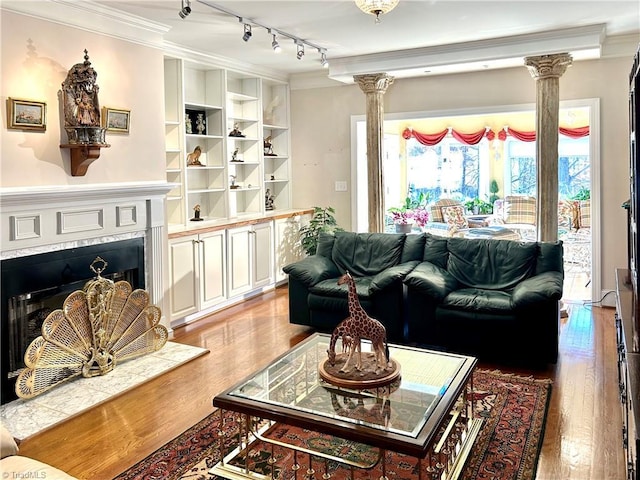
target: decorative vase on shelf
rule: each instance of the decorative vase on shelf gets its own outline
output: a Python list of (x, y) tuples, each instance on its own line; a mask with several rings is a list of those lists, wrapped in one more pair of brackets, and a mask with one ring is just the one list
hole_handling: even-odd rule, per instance
[(196, 121), (196, 125), (197, 133), (201, 135), (205, 133), (206, 126), (205, 123), (205, 119), (203, 118), (203, 114), (199, 113), (197, 115)]
[(396, 223), (395, 225), (395, 229), (396, 233), (408, 233), (412, 232), (413, 224), (405, 223), (399, 224), (401, 223)]
[(185, 120), (186, 134), (192, 134), (192, 123), (190, 118), (188, 114), (185, 114)]

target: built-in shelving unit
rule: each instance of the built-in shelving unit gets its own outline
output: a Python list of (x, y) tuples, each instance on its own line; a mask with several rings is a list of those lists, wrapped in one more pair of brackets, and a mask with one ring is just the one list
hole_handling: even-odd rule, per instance
[[(169, 194), (167, 204), (169, 227), (195, 229), (207, 224), (239, 218), (258, 216), (268, 210), (285, 210), (291, 208), (289, 114), (289, 84), (253, 75), (183, 59), (169, 57), (165, 59), (166, 151), (166, 180), (176, 185)], [(271, 148), (267, 149), (264, 142), (268, 136), (271, 141)], [(197, 162), (193, 162), (196, 149), (200, 151)]]

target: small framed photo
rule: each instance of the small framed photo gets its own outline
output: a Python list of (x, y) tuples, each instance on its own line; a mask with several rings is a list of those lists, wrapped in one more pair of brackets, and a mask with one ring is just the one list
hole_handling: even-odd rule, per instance
[(103, 121), (103, 125), (109, 132), (120, 133), (129, 133), (130, 123), (130, 110), (118, 109), (107, 107), (103, 107), (102, 117)]
[(46, 131), (46, 103), (36, 101), (7, 98), (7, 127), (10, 129)]

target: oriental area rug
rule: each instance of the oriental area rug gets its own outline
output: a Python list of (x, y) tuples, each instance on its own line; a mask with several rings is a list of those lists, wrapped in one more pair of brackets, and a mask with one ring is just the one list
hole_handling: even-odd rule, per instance
[[(534, 480), (551, 391), (551, 381), (513, 375), (494, 371), (476, 370), (473, 375), (475, 413), (485, 420), (461, 477), (466, 480)], [(222, 478), (207, 472), (221, 459), (218, 449), (218, 433), (222, 427), (227, 439), (237, 431), (238, 425), (231, 415), (227, 415), (220, 426), (220, 414), (216, 411), (117, 477), (116, 480), (140, 480), (144, 479), (217, 480)], [(376, 455), (371, 447), (353, 442), (338, 441), (334, 437), (284, 425), (276, 425), (271, 436), (284, 437), (290, 442), (332, 453), (343, 458), (366, 461)], [(386, 475), (391, 480), (414, 480), (419, 478), (415, 459), (387, 451), (386, 462)], [(293, 454), (276, 449), (273, 453), (277, 460), (273, 478), (279, 480), (308, 477), (306, 459), (295, 477)], [(272, 467), (269, 461), (272, 447), (257, 445), (251, 451), (251, 462), (255, 464), (256, 470), (270, 476)], [(330, 462), (328, 473), (332, 480), (345, 480), (351, 478), (350, 470)], [(371, 470), (356, 471), (353, 478), (361, 480), (380, 478), (382, 469), (378, 466)], [(312, 466), (316, 473), (311, 478), (321, 479), (326, 467), (324, 462), (314, 460)], [(421, 478), (430, 478), (424, 471)]]

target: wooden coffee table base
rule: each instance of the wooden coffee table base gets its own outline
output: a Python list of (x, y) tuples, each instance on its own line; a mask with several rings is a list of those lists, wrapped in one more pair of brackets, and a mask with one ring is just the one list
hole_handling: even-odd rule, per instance
[[(275, 446), (291, 450), (294, 458), (292, 469), (297, 480), (299, 471), (301, 479), (319, 478), (326, 479), (332, 478), (327, 468), (330, 460), (351, 469), (351, 479), (356, 469), (370, 470), (380, 464), (382, 473), (378, 480), (389, 480), (386, 475), (385, 450), (375, 447), (378, 451), (377, 460), (371, 464), (365, 464), (354, 462), (322, 452), (309, 449), (266, 437), (264, 433), (274, 426), (275, 422), (241, 414), (242, 421), (238, 436), (238, 445), (208, 472), (230, 480), (252, 479), (274, 480), (276, 462), (273, 452)], [(455, 480), (460, 476), (482, 425), (483, 420), (479, 418), (467, 418), (466, 409), (452, 411), (447, 424), (442, 426), (441, 434), (424, 458), (417, 458), (418, 480)], [(252, 471), (247, 462), (252, 445), (257, 440), (271, 445), (272, 455), (268, 462), (273, 466), (271, 476)], [(312, 457), (324, 459), (324, 471), (316, 477), (312, 465)], [(220, 431), (219, 445), (220, 451), (224, 450), (225, 439), (222, 431)], [(238, 457), (243, 457), (245, 461), (243, 467), (232, 463)], [(224, 410), (220, 409), (220, 424), (223, 425)], [(298, 460), (307, 460), (308, 468), (304, 468)], [(424, 462), (426, 462), (426, 474), (422, 475)]]

